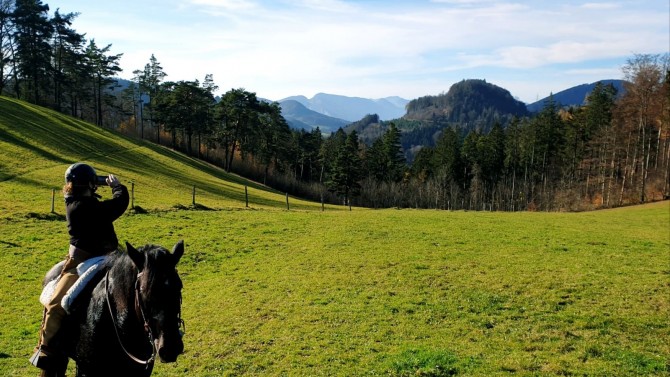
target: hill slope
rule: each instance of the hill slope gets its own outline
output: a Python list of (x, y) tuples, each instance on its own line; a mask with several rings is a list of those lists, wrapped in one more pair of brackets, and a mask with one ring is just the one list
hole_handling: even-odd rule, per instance
[[(196, 203), (209, 208), (245, 207), (244, 184), (249, 186), (249, 198), (252, 207), (270, 207), (285, 208), (285, 197), (264, 187), (172, 150), (146, 142), (131, 139), (71, 117), (20, 101), (0, 96), (0, 193), (0, 213), (5, 215), (18, 212), (29, 212), (34, 210), (36, 202), (44, 202), (43, 207), (47, 213), (50, 208), (51, 190), (55, 188), (58, 198), (56, 208), (60, 211), (61, 193), (64, 171), (72, 162), (85, 161), (93, 165), (100, 174), (113, 173), (129, 186), (132, 180), (135, 184), (135, 204), (145, 209), (168, 209), (192, 204), (192, 189), (196, 186)], [(315, 204), (295, 201), (298, 208), (318, 208)]]
[(307, 131), (310, 131), (318, 127), (323, 132), (328, 133), (336, 131), (338, 128), (346, 126), (349, 122), (341, 119), (331, 117), (309, 109), (298, 100), (287, 100), (280, 103), (282, 114), (292, 129), (303, 129)]
[[(544, 107), (544, 105), (551, 96), (556, 103), (562, 106), (579, 106), (583, 105), (586, 97), (594, 88), (597, 82), (589, 84), (584, 84), (569, 88), (530, 104), (526, 106), (529, 112), (540, 112)], [(620, 96), (623, 92), (623, 80), (601, 80), (600, 82), (605, 85), (613, 84)]]
[[(561, 376), (570, 375), (667, 375), (669, 354), (667, 260), (669, 215), (668, 202), (584, 213), (480, 212), (419, 210), (289, 211), (280, 210), (152, 211), (144, 215), (123, 215), (115, 224), (121, 239), (137, 243), (151, 242), (169, 247), (182, 238), (187, 248), (178, 268), (184, 285), (182, 315), (188, 326), (184, 338), (185, 352), (176, 363), (156, 363), (153, 376), (382, 375), (498, 375), (505, 374)], [(135, 179), (144, 206), (155, 205), (160, 209), (190, 201), (190, 184), (204, 181), (209, 189), (205, 196), (209, 207), (239, 206), (239, 182), (219, 170), (166, 149), (135, 142), (96, 127), (25, 103), (0, 98), (0, 269), (0, 376), (33, 377), (37, 370), (25, 361), (35, 344), (42, 313), (37, 299), (43, 274), (68, 250), (65, 222), (29, 215), (42, 209), (51, 187), (60, 185), (64, 168), (72, 159), (94, 161), (103, 171), (118, 173), (124, 180)], [(266, 200), (266, 207), (283, 207), (283, 196), (252, 189), (252, 198)]]

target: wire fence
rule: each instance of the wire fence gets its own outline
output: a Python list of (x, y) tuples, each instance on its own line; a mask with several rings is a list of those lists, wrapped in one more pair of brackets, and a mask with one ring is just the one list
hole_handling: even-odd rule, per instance
[[(135, 202), (135, 183), (131, 181), (130, 188), (130, 209), (136, 209)], [(197, 186), (193, 184), (191, 192), (191, 205), (198, 208), (199, 204), (197, 201)], [(250, 208), (249, 193), (248, 186), (244, 184), (244, 194), (245, 208)], [(56, 189), (52, 189), (51, 196), (51, 208), (50, 213), (55, 214), (55, 209)], [(291, 205), (290, 201), (290, 197), (288, 193), (285, 193), (286, 210), (290, 210)], [(324, 199), (322, 194), (321, 199), (321, 211), (325, 211), (325, 204)]]

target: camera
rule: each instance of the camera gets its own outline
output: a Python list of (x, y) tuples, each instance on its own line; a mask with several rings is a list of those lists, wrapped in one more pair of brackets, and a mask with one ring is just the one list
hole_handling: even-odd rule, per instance
[(96, 176), (96, 180), (95, 182), (97, 186), (105, 186), (107, 185), (106, 178), (107, 180), (107, 176), (102, 176), (98, 175)]

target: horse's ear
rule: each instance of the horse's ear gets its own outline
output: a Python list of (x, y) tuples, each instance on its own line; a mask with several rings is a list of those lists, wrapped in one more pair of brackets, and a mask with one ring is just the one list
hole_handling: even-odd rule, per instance
[(172, 253), (175, 259), (175, 265), (178, 263), (184, 252), (184, 242), (185, 241), (181, 240), (173, 247)]
[(144, 266), (145, 259), (143, 253), (140, 252), (136, 249), (128, 242), (126, 242), (127, 253), (139, 271), (142, 271)]

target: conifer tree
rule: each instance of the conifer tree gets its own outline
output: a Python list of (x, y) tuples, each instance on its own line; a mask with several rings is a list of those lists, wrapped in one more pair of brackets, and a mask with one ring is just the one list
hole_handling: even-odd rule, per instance
[(387, 177), (387, 166), (384, 151), (384, 139), (380, 137), (375, 140), (370, 147), (365, 150), (365, 164), (367, 171), (368, 177), (377, 181), (384, 181)]
[(361, 160), (359, 153), (359, 144), (357, 132), (353, 131), (346, 137), (345, 142), (339, 147), (330, 178), (327, 184), (330, 190), (343, 197), (345, 203), (351, 208), (351, 198), (359, 194), (361, 186), (359, 182), (362, 177)]
[(382, 137), (383, 143), (383, 157), (385, 165), (384, 180), (388, 182), (397, 182), (402, 180), (404, 172), (406, 169), (406, 161), (401, 144), (401, 135), (394, 123), (391, 123), (389, 128)]
[(97, 125), (103, 125), (103, 105), (105, 102), (106, 88), (111, 84), (115, 82), (114, 76), (120, 71), (119, 62), (122, 54), (112, 55), (108, 55), (111, 48), (111, 43), (103, 48), (99, 48), (94, 40), (90, 40), (85, 52), (86, 58), (86, 70), (91, 75), (92, 81), (93, 106), (94, 118)]
[[(51, 48), (50, 41), (53, 31), (48, 15), (49, 6), (38, 0), (16, 0), (13, 14), (13, 18), (16, 46), (15, 58), (17, 62), (18, 76), (20, 82), (16, 83), (18, 96), (37, 104), (43, 104), (43, 97), (51, 70)], [(19, 89), (22, 82), (25, 86), (26, 91), (23, 98)]]
[(13, 57), (13, 44), (14, 42), (12, 37), (13, 31), (13, 24), (12, 19), (14, 0), (0, 0), (0, 95), (2, 95), (9, 80), (11, 64)]
[(192, 154), (192, 146), (193, 142), (192, 137), (202, 126), (206, 122), (206, 118), (213, 101), (211, 94), (196, 81), (182, 81), (175, 83), (164, 83), (162, 92), (155, 99), (155, 115), (157, 121), (163, 123), (166, 130), (171, 132), (172, 138), (172, 147), (176, 148), (176, 139), (177, 131), (182, 131), (185, 135), (186, 150), (188, 154)]
[(57, 9), (51, 21), (54, 29), (53, 40), (53, 81), (54, 109), (61, 112), (64, 99), (64, 92), (72, 90), (78, 79), (78, 72), (84, 59), (83, 50), (83, 45), (85, 40), (84, 35), (78, 33), (71, 27), (73, 20), (77, 17), (78, 13), (61, 14)]

